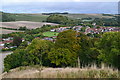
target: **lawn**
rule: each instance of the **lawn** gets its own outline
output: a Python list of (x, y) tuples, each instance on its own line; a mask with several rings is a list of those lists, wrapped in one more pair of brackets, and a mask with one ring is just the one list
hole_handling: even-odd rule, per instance
[(59, 33), (57, 32), (44, 32), (43, 35), (49, 37), (57, 36)]

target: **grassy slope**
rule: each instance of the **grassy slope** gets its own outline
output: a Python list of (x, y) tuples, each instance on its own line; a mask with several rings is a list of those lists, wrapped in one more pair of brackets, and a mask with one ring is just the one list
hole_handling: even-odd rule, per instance
[[(17, 21), (24, 21), (22, 20), (27, 21), (35, 21), (39, 22), (40, 21), (41, 22), (46, 20), (46, 19), (49, 15), (35, 14), (15, 14), (14, 17), (15, 17)], [(102, 17), (107, 18), (113, 18), (113, 16), (104, 16), (101, 14), (69, 14), (67, 15), (63, 15), (73, 19), (77, 19), (86, 18), (90, 17), (94, 19), (95, 18), (104, 18)]]
[[(37, 14), (27, 14), (29, 13), (22, 14), (24, 13), (18, 14), (13, 14), (15, 13), (12, 14), (10, 15), (18, 21), (30, 21), (39, 22), (46, 21), (46, 18), (50, 15), (42, 15), (41, 13)], [(76, 19), (86, 18), (90, 17), (94, 19), (95, 18), (113, 18), (114, 16), (115, 15), (111, 16), (112, 15), (108, 16), (110, 15), (106, 16), (105, 16), (101, 14), (64, 14), (64, 16), (68, 16), (69, 18)], [(1, 16), (1, 11), (0, 14)], [(63, 14), (62, 13), (62, 15), (63, 15)]]
[[(89, 68), (81, 68), (83, 69), (79, 68), (44, 68), (46, 67), (41, 68), (41, 66), (28, 66), (26, 67), (21, 67), (10, 70), (10, 72), (6, 73), (3, 74), (3, 78), (120, 78), (119, 74), (117, 70), (113, 70), (112, 68), (106, 68), (102, 69), (92, 68), (92, 67), (88, 69)], [(90, 79), (93, 80), (95, 79)]]
[(94, 19), (95, 18), (113, 18), (113, 16), (104, 16), (101, 14), (69, 14), (64, 16), (68, 16), (69, 18), (76, 19), (86, 18), (90, 17)]
[(40, 14), (13, 14), (15, 15), (11, 15), (17, 20), (15, 21), (29, 21), (40, 22), (45, 21), (48, 16)]

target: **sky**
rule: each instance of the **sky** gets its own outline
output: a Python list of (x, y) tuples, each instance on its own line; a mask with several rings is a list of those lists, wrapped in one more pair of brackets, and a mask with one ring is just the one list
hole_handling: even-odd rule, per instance
[(27, 2), (25, 3), (30, 2), (118, 2), (120, 0), (1, 0), (3, 6), (4, 5), (8, 5), (15, 4), (19, 4), (25, 2), (23, 3)]
[[(118, 13), (118, 4), (119, 0), (0, 0), (0, 4), (1, 2), (2, 4), (0, 7), (0, 11), (12, 13), (37, 13), (52, 12), (63, 12), (78, 13), (89, 13), (87, 12), (92, 13), (110, 13), (114, 14)], [(108, 3), (110, 2), (117, 2), (115, 3)], [(101, 2), (107, 2), (105, 3), (99, 3)], [(93, 3), (88, 3), (87, 2), (91, 2)], [(96, 3), (94, 3), (92, 2), (94, 2), (98, 2)]]

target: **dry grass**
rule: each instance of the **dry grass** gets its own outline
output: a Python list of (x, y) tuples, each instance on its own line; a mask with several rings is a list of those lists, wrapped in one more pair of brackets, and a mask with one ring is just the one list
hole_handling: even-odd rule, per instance
[(4, 78), (120, 78), (118, 71), (119, 70), (114, 70), (111, 68), (105, 67), (104, 69), (100, 69), (94, 68), (93, 67), (89, 68), (85, 67), (87, 68), (81, 68), (83, 69), (79, 68), (42, 68), (39, 66), (36, 66), (32, 67), (21, 67), (14, 69), (11, 71), (3, 75)]

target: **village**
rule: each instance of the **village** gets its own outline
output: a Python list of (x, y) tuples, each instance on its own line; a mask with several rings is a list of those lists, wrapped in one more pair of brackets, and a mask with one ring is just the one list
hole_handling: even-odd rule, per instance
[[(95, 26), (92, 28), (88, 27), (90, 26), (83, 27), (85, 26), (78, 26), (68, 27), (64, 27), (54, 28), (49, 31), (51, 33), (47, 33), (49, 34), (53, 33), (53, 35), (51, 36), (44, 35), (44, 38), (40, 39), (43, 40), (48, 40), (54, 42), (56, 41), (57, 35), (61, 32), (72, 29), (73, 30), (77, 31), (75, 32), (80, 32), (87, 35), (88, 34), (98, 34), (108, 32), (119, 32), (120, 30), (120, 28), (118, 27), (105, 27), (99, 26), (98, 28), (98, 24), (97, 26), (95, 23), (91, 25)], [(17, 46), (10, 45), (13, 43), (13, 37), (9, 37), (7, 38), (0, 38), (0, 49), (3, 49), (3, 52), (5, 50), (17, 48)], [(26, 39), (22, 38), (22, 42), (26, 41), (24, 40)], [(84, 29), (84, 30), (81, 29), (85, 28)], [(30, 44), (30, 42), (27, 43)], [(38, 38), (40, 37), (35, 37)]]
[(120, 4), (118, 0), (107, 0), (109, 1), (101, 0), (61, 0), (2, 0), (3, 4), (0, 13), (1, 16), (0, 21), (0, 50), (1, 48), (0, 57), (0, 80), (5, 80), (9, 79), (13, 80), (26, 79), (45, 79), (49, 80), (54, 79), (92, 79), (90, 80), (99, 79), (120, 79), (120, 45), (119, 47), (120, 41), (120, 14), (118, 9)]

